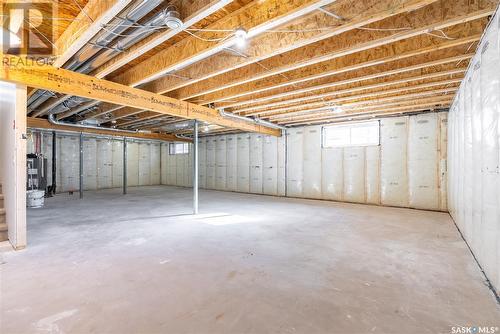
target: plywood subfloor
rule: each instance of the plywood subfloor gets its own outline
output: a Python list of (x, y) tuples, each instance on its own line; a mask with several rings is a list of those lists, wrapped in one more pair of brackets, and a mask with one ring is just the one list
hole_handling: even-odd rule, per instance
[(190, 216), (191, 190), (172, 187), (129, 188), (129, 195), (122, 196), (119, 189), (85, 193), (85, 200), (65, 194), (47, 200), (46, 208), (29, 211), (28, 247), (25, 251), (3, 253), (1, 284), (1, 328), (3, 333), (88, 333), (340, 333), (450, 333), (452, 325), (500, 326), (500, 310), (448, 214), (413, 210), (208, 191), (201, 191), (200, 217)]

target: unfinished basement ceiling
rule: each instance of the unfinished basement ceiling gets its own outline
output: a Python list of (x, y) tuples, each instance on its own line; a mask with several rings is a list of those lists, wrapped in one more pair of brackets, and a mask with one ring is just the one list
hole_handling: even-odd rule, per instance
[[(498, 4), (496, 0), (469, 1), (465, 0), (366, 0), (353, 2), (348, 0), (296, 1), (182, 1), (131, 1), (81, 49), (94, 48), (95, 55), (85, 58), (89, 52), (80, 52), (79, 67), (74, 65), (74, 57), (61, 66), (102, 78), (185, 101), (207, 106), (250, 119), (255, 118), (281, 126), (300, 126), (432, 111), (447, 110), (457, 90), (489, 19)], [(147, 110), (33, 90), (29, 102), (29, 116), (45, 118), (53, 113), (57, 120), (67, 122), (90, 122), (120, 129), (175, 133), (189, 135), (191, 130), (173, 126), (184, 119)], [(177, 10), (183, 24), (181, 28), (172, 30), (166, 27), (165, 12)], [(207, 130), (207, 134), (240, 132), (212, 124)], [(72, 25), (92, 25), (92, 14), (84, 11), (83, 19), (74, 21)], [(117, 22), (131, 13), (134, 23), (123, 28)], [(239, 43), (235, 36), (241, 30), (247, 34)], [(104, 38), (108, 44), (100, 43)]]

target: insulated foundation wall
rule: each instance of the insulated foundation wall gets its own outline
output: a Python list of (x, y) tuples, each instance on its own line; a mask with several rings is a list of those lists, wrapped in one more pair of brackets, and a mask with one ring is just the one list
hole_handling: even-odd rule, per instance
[[(245, 133), (235, 135), (213, 136), (200, 139), (200, 187), (211, 189), (314, 199), (318, 199), (446, 211), (446, 149), (447, 113), (442, 112), (400, 117), (380, 119), (380, 145), (324, 148), (322, 144), (322, 126), (311, 126), (288, 129), (286, 136), (276, 137)], [(210, 178), (215, 178), (218, 182), (205, 182), (205, 169)]]
[[(83, 182), (84, 190), (92, 190), (121, 187), (123, 183), (123, 137), (96, 137), (84, 134), (83, 147)], [(162, 180), (166, 178), (167, 168), (163, 171), (165, 175), (161, 175), (162, 149), (168, 151), (168, 143), (163, 143), (156, 141), (151, 141), (127, 139), (127, 186), (142, 186), (163, 184)], [(79, 171), (80, 165), (79, 134), (65, 133), (56, 133), (56, 172), (57, 192), (74, 192), (79, 191)], [(47, 160), (47, 180), (48, 185), (52, 184), (52, 151), (53, 136), (52, 132), (31, 130), (27, 142), (27, 153), (35, 153), (37, 149)], [(37, 148), (36, 142), (40, 143)]]
[[(160, 172), (162, 176), (161, 179), (161, 184), (165, 185), (185, 187), (192, 187), (192, 176), (193, 170), (192, 163), (193, 155), (192, 148), (193, 150), (192, 144), (189, 144), (189, 153), (185, 154), (169, 154), (169, 143), (163, 142), (161, 145), (161, 161)], [(199, 146), (199, 188), (205, 188), (206, 178), (206, 158), (205, 139), (201, 138)]]
[(478, 47), (475, 55), (450, 109), (448, 125), (448, 178), (449, 182), (448, 197), (449, 211), (491, 283), (498, 293), (500, 290), (500, 177), (499, 173), (500, 163), (500, 72), (498, 67), (500, 63), (499, 16), (498, 11), (491, 21)]

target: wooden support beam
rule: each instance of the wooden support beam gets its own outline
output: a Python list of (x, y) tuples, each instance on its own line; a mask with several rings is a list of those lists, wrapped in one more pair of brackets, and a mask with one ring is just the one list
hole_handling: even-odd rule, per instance
[(473, 57), (474, 54), (470, 53), (469, 54), (461, 55), (413, 65), (401, 68), (397, 68), (381, 72), (375, 72), (375, 73), (362, 76), (352, 76), (352, 78), (332, 82), (320, 85), (313, 86), (289, 91), (284, 93), (266, 96), (259, 98), (232, 103), (225, 106), (227, 108), (232, 108), (244, 105), (253, 104), (284, 98), (298, 94), (307, 93), (324, 89), (336, 87), (343, 85), (355, 83), (362, 81), (385, 77), (430, 67), (467, 60)]
[[(188, 99), (205, 93), (228, 88), (224, 83), (240, 81), (262, 72), (262, 68), (256, 63), (294, 50), (301, 52), (300, 49), (319, 41), (328, 39), (354, 29), (406, 12), (416, 10), (437, 0), (363, 0), (353, 2), (341, 1), (331, 4), (327, 9), (342, 17), (343, 21), (338, 20), (319, 11), (314, 12), (279, 29), (284, 31), (305, 30), (298, 33), (267, 32), (250, 41), (248, 46), (241, 52), (243, 56), (232, 54), (221, 55), (202, 61), (176, 73), (181, 77), (165, 77), (145, 86), (146, 90), (163, 93), (184, 87), (180, 92), (173, 92), (174, 96), (178, 96), (182, 99)], [(254, 63), (251, 71), (242, 71), (237, 74), (228, 72)], [(318, 27), (332, 27), (327, 30), (314, 30)], [(265, 67), (273, 68), (276, 66), (266, 63)]]
[[(189, 37), (158, 53), (112, 79), (114, 81), (125, 85), (136, 86), (159, 78), (170, 72), (176, 71), (208, 57), (212, 56), (235, 44), (237, 39), (233, 36), (217, 43), (203, 40), (193, 37)], [(276, 0), (256, 0), (237, 11), (226, 16), (222, 19), (207, 27), (207, 30), (222, 30), (242, 28), (247, 29), (249, 38), (311, 12), (336, 0), (304, 0), (300, 1)], [(220, 38), (220, 33), (212, 32), (206, 35)], [(204, 35), (203, 39), (211, 39)]]
[(189, 140), (185, 139), (178, 138), (173, 135), (169, 134), (156, 133), (138, 132), (115, 131), (104, 128), (100, 129), (87, 128), (83, 128), (71, 126), (61, 125), (57, 125), (50, 123), (47, 119), (28, 117), (27, 120), (27, 127), (34, 129), (41, 129), (65, 131), (70, 131), (79, 133), (81, 132), (91, 134), (110, 136), (122, 136), (134, 138), (157, 140), (170, 141), (179, 141), (190, 142)]
[(126, 105), (137, 108), (150, 110), (163, 114), (171, 115), (189, 119), (196, 119), (227, 127), (233, 127), (248, 131), (280, 136), (281, 131), (279, 130), (232, 118), (223, 118), (216, 110), (174, 99), (101, 79), (63, 69), (57, 69), (52, 66), (40, 64), (30, 59), (7, 55), (2, 55), (3, 66), (0, 75), (0, 80), (7, 81), (56, 92), (118, 104)]

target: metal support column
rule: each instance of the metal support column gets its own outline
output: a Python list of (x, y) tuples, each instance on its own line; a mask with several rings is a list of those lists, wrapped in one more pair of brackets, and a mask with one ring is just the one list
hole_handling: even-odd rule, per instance
[(123, 193), (124, 195), (127, 194), (127, 141), (125, 136), (123, 139), (123, 182)]
[(194, 121), (193, 138), (193, 149), (194, 147), (193, 154), (193, 214), (198, 214), (198, 121), (196, 120)]
[(56, 175), (57, 161), (56, 157), (57, 155), (57, 140), (56, 133), (54, 130), (52, 133), (52, 181), (51, 194), (55, 196), (57, 185), (57, 173)]
[(83, 197), (83, 163), (84, 159), (83, 154), (83, 134), (81, 131), (79, 141), (80, 154), (79, 169), (79, 194), (81, 200)]

